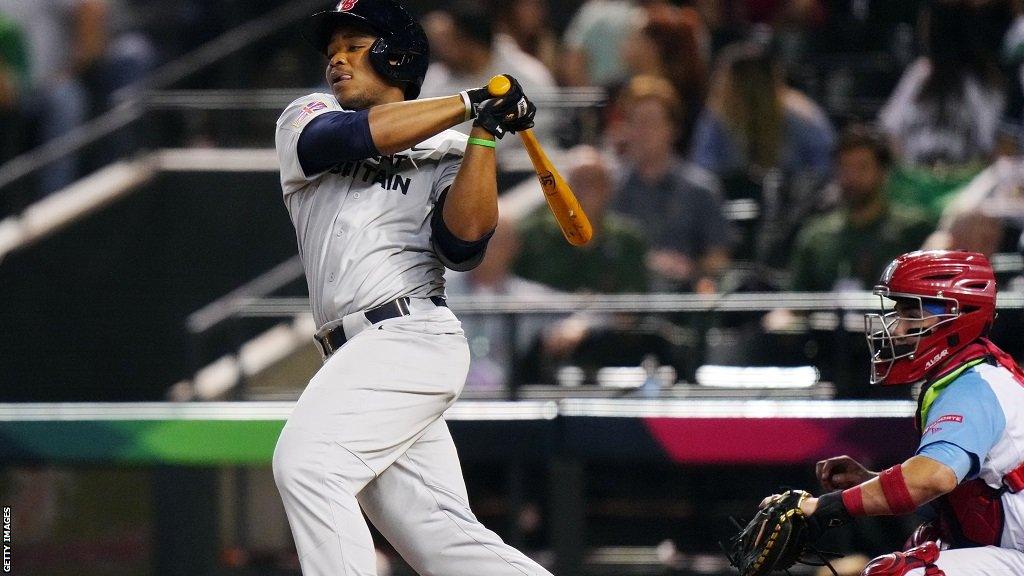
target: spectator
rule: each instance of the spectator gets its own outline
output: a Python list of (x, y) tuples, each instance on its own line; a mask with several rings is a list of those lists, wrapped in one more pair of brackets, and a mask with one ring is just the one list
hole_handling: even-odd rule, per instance
[[(502, 390), (508, 385), (512, 373), (514, 356), (521, 357), (551, 318), (547, 317), (528, 317), (518, 319), (514, 343), (507, 320), (503, 317), (472, 315), (463, 318), (462, 323), (470, 347), (471, 361), (466, 386), (472, 390)], [(451, 272), (446, 273), (446, 293), (452, 302), (457, 302), (460, 297), (490, 295), (527, 296), (552, 294), (552, 290), (540, 284), (512, 275), (511, 265), (521, 249), (514, 222), (503, 220), (499, 224), (489, 243), (486, 255), (479, 266), (465, 273)]]
[(1016, 229), (1024, 228), (1024, 200), (1019, 192), (1024, 186), (1024, 157), (1001, 157), (962, 187), (944, 208), (937, 231), (928, 239), (927, 249), (965, 249), (989, 256), (1001, 247), (1004, 219)]
[(875, 284), (887, 264), (900, 254), (920, 247), (931, 230), (924, 213), (890, 203), (887, 189), (892, 161), (891, 151), (883, 137), (861, 126), (853, 126), (844, 131), (836, 148), (836, 180), (841, 204), (838, 209), (809, 221), (799, 233), (791, 266), (793, 290), (803, 291), (866, 290)]
[(923, 249), (958, 250), (966, 250), (972, 252), (977, 252), (989, 257), (998, 252), (1002, 244), (1004, 235), (1004, 226), (1002, 220), (986, 213), (983, 209), (978, 208), (951, 214), (945, 230), (937, 232), (930, 237)]
[(29, 74), (26, 49), (20, 27), (11, 20), (0, 14), (0, 125), (14, 127), (13, 130), (4, 130), (0, 138), (0, 163), (13, 156), (18, 145), (17, 137), (20, 132), (16, 124), (27, 87)]
[(830, 166), (830, 154), (834, 141), (834, 131), (823, 111), (809, 98), (784, 84), (781, 71), (769, 49), (759, 44), (743, 43), (727, 47), (719, 57), (713, 74), (707, 106), (697, 122), (692, 147), (692, 157), (697, 164), (721, 177), (744, 174), (757, 180), (775, 168), (787, 176), (805, 173), (826, 174)]
[(820, 53), (859, 53), (869, 55), (873, 52), (888, 52), (894, 61), (886, 65), (907, 66), (914, 55), (913, 26), (918, 20), (921, 5), (930, 0), (905, 0), (894, 2), (871, 0), (863, 2), (828, 0), (825, 4), (823, 28), (824, 33), (810, 39), (812, 47)]
[(1004, 148), (1011, 149), (1001, 151), (1005, 155), (1010, 155), (1020, 150), (1024, 140), (1024, 7), (1018, 3), (1018, 10), (1004, 36), (1000, 51), (1007, 77), (1014, 79), (1011, 85), (1011, 90), (1006, 112), (1006, 124), (1005, 129), (1010, 137), (1004, 139)]
[(499, 28), (504, 34), (513, 39), (521, 50), (540, 61), (551, 72), (556, 73), (561, 65), (562, 56), (557, 37), (552, 29), (547, 0), (521, 0), (509, 4), (499, 14)]
[(539, 207), (520, 226), (520, 236), (523, 240), (522, 250), (514, 265), (515, 272), (524, 278), (539, 282), (557, 290), (568, 292), (586, 291), (604, 293), (627, 292), (641, 292), (647, 290), (647, 277), (644, 266), (644, 256), (647, 248), (642, 229), (635, 223), (609, 210), (615, 194), (609, 159), (590, 147), (577, 147), (568, 153), (568, 181), (594, 227), (594, 239), (583, 247), (574, 247), (568, 244), (546, 205)]
[(625, 166), (612, 208), (643, 223), (651, 248), (646, 259), (647, 267), (654, 274), (658, 289), (695, 289), (702, 292), (714, 290), (714, 281), (729, 265), (729, 251), (732, 240), (731, 228), (722, 211), (720, 188), (716, 178), (697, 166), (682, 159), (674, 152), (684, 111), (677, 93), (666, 79), (639, 75), (629, 83), (620, 99), (619, 108), (623, 111), (622, 132)]
[[(644, 292), (647, 288), (644, 255), (647, 247), (642, 230), (637, 224), (611, 210), (616, 191), (612, 178), (611, 160), (591, 147), (581, 145), (567, 153), (568, 179), (595, 228), (594, 238), (584, 247), (573, 247), (567, 243), (546, 206), (542, 206), (519, 227), (524, 246), (514, 268), (523, 276), (540, 281), (563, 291), (604, 292)], [(594, 382), (599, 368), (607, 366), (638, 366), (646, 356), (653, 354), (661, 364), (679, 364), (676, 351), (670, 340), (676, 328), (664, 320), (639, 317), (634, 314), (603, 314), (579, 313), (568, 318), (547, 323), (523, 365), (522, 374), (524, 381), (548, 382), (560, 380), (556, 376), (559, 367), (574, 366), (582, 368), (585, 382)]]
[[(63, 134), (85, 121), (88, 113), (88, 99), (80, 76), (99, 60), (106, 42), (104, 23), (106, 5), (100, 0), (42, 0), (27, 2), (20, 0), (0, 0), (0, 12), (12, 19), (24, 32), (28, 48), (31, 99), (36, 105), (26, 109), (28, 120), (37, 126), (38, 138), (42, 143)], [(43, 193), (52, 192), (70, 183), (78, 173), (77, 157), (69, 156), (53, 164), (43, 171), (40, 184)]]
[(710, 31), (713, 53), (718, 53), (721, 48), (747, 37), (749, 25), (743, 0), (694, 0), (693, 5)]
[(565, 61), (561, 71), (562, 83), (569, 86), (587, 86), (591, 85), (612, 86), (625, 80), (627, 71), (623, 55), (623, 49), (637, 19), (642, 17), (641, 9), (632, 0), (587, 0), (577, 11), (568, 26), (564, 35)]
[[(28, 47), (30, 75), (29, 98), (33, 105), (26, 108), (27, 120), (36, 126), (39, 142), (45, 142), (62, 135), (83, 123), (89, 116), (91, 108), (104, 109), (107, 103), (105, 98), (115, 89), (139, 77), (151, 64), (152, 50), (135, 42), (111, 41), (110, 31), (111, 9), (104, 0), (0, 0), (0, 13), (7, 15), (23, 30)], [(79, 173), (78, 158), (70, 154), (41, 171), (40, 187), (43, 193), (50, 193), (71, 183)], [(90, 88), (95, 88), (95, 98), (89, 95)]]
[[(1006, 102), (1006, 84), (998, 65), (997, 47), (988, 47), (992, 39), (980, 36), (991, 33), (991, 11), (982, 7), (994, 3), (963, 0), (928, 2), (923, 16), (921, 32), (925, 53), (906, 70), (898, 85), (879, 115), (880, 123), (892, 141), (899, 163), (894, 200), (922, 207), (936, 220), (950, 196), (991, 160), (997, 146), (997, 138)], [(1007, 14), (1004, 26), (1009, 26), (1011, 16)]]
[(624, 46), (626, 62), (631, 73), (664, 77), (670, 81), (682, 100), (684, 108), (683, 124), (681, 128), (680, 149), (684, 152), (692, 131), (693, 120), (698, 117), (704, 100), (707, 81), (707, 33), (696, 11), (690, 8), (683, 8), (662, 4), (647, 7), (646, 16)]
[(787, 73), (796, 71), (815, 55), (811, 44), (814, 39), (821, 36), (827, 11), (821, 0), (786, 0), (778, 2), (749, 2), (750, 5), (774, 5), (772, 10), (767, 10), (762, 16), (766, 18), (765, 25), (770, 25), (778, 59)]
[[(91, 93), (93, 112), (97, 113), (117, 104), (115, 92), (141, 79), (156, 65), (158, 58), (157, 50), (147, 31), (143, 31), (144, 15), (151, 11), (158, 12), (151, 7), (154, 0), (104, 0), (107, 5), (105, 27), (108, 38), (101, 60), (89, 72), (86, 78)], [(190, 23), (180, 21), (180, 13), (190, 11), (186, 3), (178, 6), (175, 20), (162, 20), (159, 24), (178, 31), (178, 36), (188, 36), (193, 41), (201, 32), (201, 27), (194, 31), (190, 27), (188, 35), (182, 35), (181, 30)]]
[(424, 19), (424, 27), (437, 60), (429, 66), (421, 92), (421, 97), (448, 95), (465, 89), (483, 86), (495, 75), (506, 73), (516, 78), (531, 98), (539, 104), (535, 130), (537, 137), (546, 143), (554, 143), (557, 130), (556, 117), (550, 107), (542, 106), (543, 94), (550, 93), (555, 87), (554, 77), (540, 61), (521, 50), (513, 39), (506, 34), (494, 32), (490, 15), (482, 2), (463, 0), (452, 5), (449, 9), (428, 14)]

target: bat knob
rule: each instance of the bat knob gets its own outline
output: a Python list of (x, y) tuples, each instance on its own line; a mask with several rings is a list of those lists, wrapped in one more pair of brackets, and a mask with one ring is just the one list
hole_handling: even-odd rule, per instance
[(500, 97), (505, 95), (511, 88), (511, 83), (507, 77), (503, 75), (497, 75), (492, 77), (488, 83), (487, 88), (490, 95), (494, 97)]

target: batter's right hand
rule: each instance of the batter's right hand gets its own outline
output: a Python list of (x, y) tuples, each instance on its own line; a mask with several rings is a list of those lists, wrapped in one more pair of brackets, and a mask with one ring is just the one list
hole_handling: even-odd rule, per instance
[(877, 473), (868, 470), (858, 462), (849, 456), (844, 455), (817, 462), (815, 467), (816, 475), (825, 491), (830, 491), (846, 489), (858, 485), (875, 477)]

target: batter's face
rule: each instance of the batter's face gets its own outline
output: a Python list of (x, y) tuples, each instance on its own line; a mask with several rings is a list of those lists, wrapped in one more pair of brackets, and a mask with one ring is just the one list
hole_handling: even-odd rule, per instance
[(378, 104), (405, 100), (402, 88), (385, 80), (373, 67), (369, 59), (369, 49), (377, 38), (372, 32), (359, 26), (343, 25), (336, 30), (327, 49), (329, 60), (326, 70), (326, 79), (334, 95), (343, 108), (354, 110), (362, 110)]

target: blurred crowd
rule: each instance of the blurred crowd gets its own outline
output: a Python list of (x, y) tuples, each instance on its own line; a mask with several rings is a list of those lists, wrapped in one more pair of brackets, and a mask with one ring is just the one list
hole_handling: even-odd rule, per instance
[[(181, 56), (276, 3), (260, 0), (243, 7), (232, 2), (133, 0), (0, 0), (0, 164), (67, 134), (125, 101), (158, 66)], [(31, 187), (0, 194), (0, 215), (19, 210), (34, 199), (62, 189), (91, 170), (131, 153), (137, 142), (123, 136), (89, 157), (69, 153), (39, 172)]]
[[(577, 88), (599, 86), (608, 91), (607, 105), (597, 110), (567, 110), (548, 100), (552, 118), (537, 118), (540, 138), (569, 148), (558, 162), (595, 226), (595, 241), (582, 248), (568, 246), (544, 205), (506, 217), (482, 267), (452, 282), (451, 294), (492, 294), (786, 291), (870, 290), (889, 260), (917, 248), (965, 248), (985, 253), (1016, 252), (1024, 218), (1020, 150), (1024, 69), (1024, 14), (1017, 0), (940, 0), (897, 3), (865, 0), (583, 1), (563, 31), (554, 29), (545, 0), (528, 0), (511, 5), (456, 0), (423, 17), (435, 56), (423, 91), (432, 96), (483, 84), (493, 73), (510, 72), (540, 101), (560, 87), (563, 100)], [(497, 387), (508, 380), (551, 381), (560, 365), (584, 366), (588, 380), (601, 365), (640, 365), (652, 355), (688, 374), (677, 319), (575, 316), (554, 321), (521, 320), (513, 339), (496, 326), (478, 327), (467, 319), (467, 332), (476, 337), (470, 386)], [(742, 340), (742, 323), (754, 324), (753, 339), (763, 341), (765, 332), (785, 333), (802, 319), (798, 314), (775, 312), (744, 320), (727, 320), (722, 328), (741, 328), (725, 363), (779, 363), (779, 348)], [(509, 372), (494, 369), (495, 358), (519, 358)], [(798, 364), (821, 362), (810, 353), (788, 360)]]
[[(432, 60), (421, 96), (445, 95), (484, 84), (495, 73), (511, 73), (538, 103), (537, 129), (595, 225), (594, 241), (582, 248), (569, 247), (538, 195), (505, 214), (482, 267), (465, 274), (450, 274), (450, 295), (588, 293), (693, 293), (869, 290), (890, 258), (916, 248), (967, 248), (988, 254), (1017, 252), (1024, 223), (1024, 162), (1020, 155), (1024, 101), (1024, 11), (1021, 0), (559, 0), (411, 2), (431, 40)], [(0, 0), (0, 163), (71, 130), (112, 107), (159, 66), (199, 46), (273, 3), (129, 0)], [(500, 387), (511, 378), (548, 379), (559, 365), (618, 362), (637, 366), (654, 350), (659, 362), (688, 372), (680, 343), (688, 339), (677, 318), (577, 317), (524, 319), (513, 338), (504, 324), (466, 318), (476, 359), (470, 386)], [(44, 194), (64, 187), (83, 173), (81, 156), (72, 153), (39, 174), (38, 190)], [(730, 320), (724, 327), (759, 337), (766, 331), (782, 332), (802, 319), (792, 313)], [(500, 183), (507, 199), (532, 186), (529, 164), (506, 167)], [(754, 340), (734, 362), (757, 363), (759, 346)], [(590, 105), (566, 105), (597, 93), (605, 96)], [(128, 150), (105, 146), (99, 155), (121, 156)], [(1004, 279), (1003, 288), (1021, 285), (1015, 273)], [(283, 51), (295, 49), (296, 36), (288, 34)], [(512, 155), (519, 147), (505, 142), (502, 155)], [(262, 71), (264, 83), (285, 76)], [(289, 67), (271, 54), (269, 66)]]

